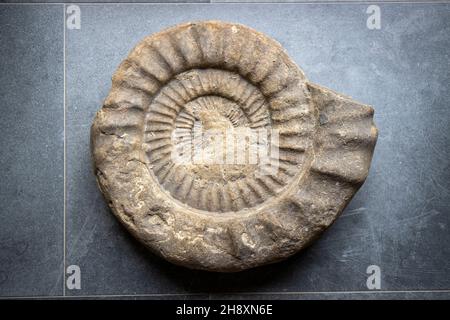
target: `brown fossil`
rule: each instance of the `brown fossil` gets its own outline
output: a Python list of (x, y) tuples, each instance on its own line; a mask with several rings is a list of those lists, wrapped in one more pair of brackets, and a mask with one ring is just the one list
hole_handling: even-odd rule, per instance
[[(310, 82), (277, 42), (260, 33), (242, 25), (213, 21), (179, 25), (147, 37), (135, 47), (113, 76), (112, 88), (101, 109), (97, 114), (91, 129), (91, 144), (97, 181), (114, 214), (134, 236), (155, 253), (174, 263), (192, 268), (226, 272), (242, 270), (285, 259), (305, 247), (335, 220), (367, 177), (377, 135), (373, 120), (373, 108)], [(277, 131), (277, 159), (269, 157), (264, 165), (277, 161), (277, 169), (262, 175), (256, 168), (262, 164), (260, 159), (255, 163), (178, 163), (173, 157), (174, 149), (191, 150), (195, 145), (193, 135), (199, 124), (205, 129), (230, 130), (241, 128)], [(238, 146), (245, 140), (237, 138)]]

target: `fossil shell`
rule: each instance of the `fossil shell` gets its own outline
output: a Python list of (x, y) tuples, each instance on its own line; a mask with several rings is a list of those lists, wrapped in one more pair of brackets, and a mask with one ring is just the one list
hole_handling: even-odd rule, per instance
[[(91, 143), (97, 181), (113, 212), (129, 231), (155, 253), (174, 263), (193, 268), (217, 271), (237, 271), (281, 260), (304, 248), (335, 220), (367, 177), (377, 134), (373, 121), (373, 109), (332, 91), (311, 83), (276, 41), (243, 25), (212, 21), (179, 25), (147, 37), (135, 47), (113, 76), (112, 88), (92, 126)], [(192, 151), (200, 145), (195, 138), (198, 128), (216, 130), (209, 138), (215, 141), (224, 132), (233, 132), (226, 140), (244, 144), (238, 133), (245, 129), (254, 132), (269, 132), (264, 140), (277, 156), (256, 156), (256, 162), (195, 162)], [(173, 155), (181, 156), (188, 154), (186, 163)], [(232, 152), (233, 161), (240, 155)]]

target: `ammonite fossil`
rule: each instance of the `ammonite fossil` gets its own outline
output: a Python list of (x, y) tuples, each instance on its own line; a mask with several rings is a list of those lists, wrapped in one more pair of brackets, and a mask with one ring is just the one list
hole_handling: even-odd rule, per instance
[(174, 263), (192, 268), (226, 272), (237, 271), (281, 260), (304, 248), (334, 221), (366, 179), (377, 137), (377, 130), (373, 123), (373, 108), (310, 82), (277, 42), (258, 32), (242, 25), (213, 21), (179, 25), (147, 37), (135, 47), (113, 76), (112, 88), (92, 126), (91, 141), (97, 181), (114, 214), (134, 236), (155, 253)]

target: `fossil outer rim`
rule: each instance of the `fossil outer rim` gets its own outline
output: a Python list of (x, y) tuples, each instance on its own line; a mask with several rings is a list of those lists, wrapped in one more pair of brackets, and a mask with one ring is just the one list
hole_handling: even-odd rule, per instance
[[(377, 131), (373, 123), (373, 109), (330, 90), (308, 82), (303, 73), (288, 56), (277, 42), (258, 32), (238, 24), (211, 21), (179, 25), (147, 37), (133, 49), (127, 59), (121, 64), (113, 77), (112, 88), (102, 108), (97, 114), (91, 129), (91, 145), (97, 181), (113, 212), (131, 233), (155, 253), (174, 263), (191, 268), (225, 272), (238, 271), (285, 259), (306, 246), (334, 221), (366, 179), (377, 137)], [(153, 98), (168, 81), (186, 70), (210, 68), (221, 69), (242, 74), (251, 79), (266, 93), (288, 90), (271, 108), (272, 113), (275, 107), (285, 108), (286, 101), (297, 101), (305, 110), (298, 121), (309, 125), (297, 127), (286, 124), (286, 128), (311, 131), (313, 138), (305, 149), (303, 166), (283, 191), (257, 206), (223, 214), (212, 213), (185, 205), (163, 190), (150, 166), (144, 145), (145, 114)], [(247, 48), (257, 43), (263, 53), (258, 61), (258, 70), (251, 74), (252, 58), (259, 52)], [(225, 42), (221, 53), (227, 52), (222, 60), (218, 49), (218, 39)], [(274, 68), (268, 61), (274, 57), (279, 61)]]

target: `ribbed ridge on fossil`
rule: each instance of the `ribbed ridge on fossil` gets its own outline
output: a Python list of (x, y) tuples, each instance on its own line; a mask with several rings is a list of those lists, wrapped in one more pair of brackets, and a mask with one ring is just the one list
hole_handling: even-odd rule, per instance
[[(260, 204), (282, 191), (302, 168), (307, 154), (312, 146), (312, 135), (315, 129), (315, 120), (301, 73), (275, 42), (269, 43), (259, 34), (234, 24), (231, 28), (219, 28), (205, 24), (192, 24), (183, 28), (171, 29), (143, 41), (122, 64), (115, 76), (114, 83), (148, 97), (143, 131), (144, 135), (143, 141), (148, 160), (148, 165), (161, 187), (181, 202), (198, 209), (216, 212), (237, 211)], [(208, 155), (212, 153), (207, 140), (222, 139), (229, 143), (233, 138), (237, 144), (242, 143), (239, 129), (267, 130), (266, 142), (270, 151), (267, 157), (255, 154), (256, 162), (250, 162), (251, 146), (244, 150), (247, 158), (244, 162), (229, 162), (227, 148), (217, 163), (204, 163), (196, 161), (197, 149)], [(208, 134), (209, 129), (214, 133), (200, 144), (196, 142), (196, 134), (202, 130)]]
[[(314, 123), (310, 105), (302, 91), (303, 76), (291, 63), (277, 44), (261, 40), (261, 35), (238, 26), (230, 28), (215, 28), (211, 25), (198, 25), (194, 24), (173, 32), (169, 29), (156, 37), (148, 38), (135, 49), (121, 66), (113, 79), (114, 83), (148, 97), (144, 127), (144, 142), (149, 166), (162, 187), (175, 198), (192, 207), (203, 210), (220, 212), (237, 211), (257, 205), (280, 192), (300, 170), (305, 158), (304, 153), (310, 148)], [(174, 161), (174, 155), (195, 158), (197, 147), (194, 135), (199, 130), (215, 130), (217, 140), (217, 130), (228, 130), (223, 134), (225, 141), (228, 134), (239, 143), (239, 133), (242, 128), (253, 130), (267, 130), (268, 148), (278, 150), (277, 154), (253, 163), (247, 162), (228, 163), (226, 149), (223, 163), (201, 164), (192, 161), (185, 163)], [(276, 134), (278, 138), (275, 143), (270, 139)], [(296, 134), (290, 134), (295, 126)], [(192, 151), (187, 156), (185, 150)]]

